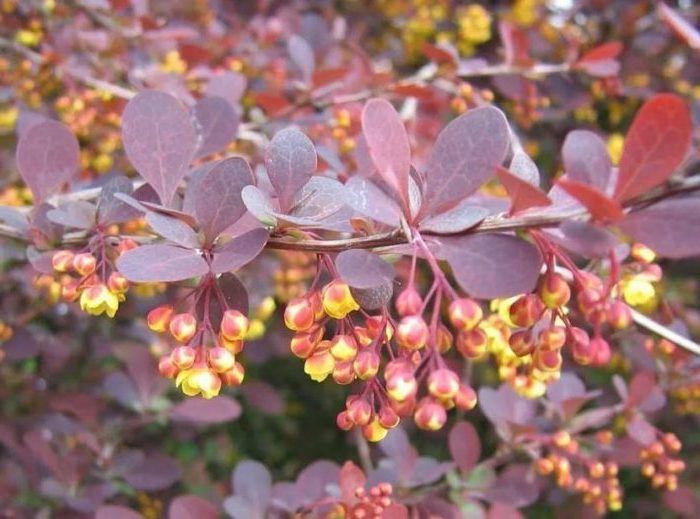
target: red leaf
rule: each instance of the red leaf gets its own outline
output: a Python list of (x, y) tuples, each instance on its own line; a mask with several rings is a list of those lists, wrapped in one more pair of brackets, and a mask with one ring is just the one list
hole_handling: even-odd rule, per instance
[(312, 84), (314, 89), (340, 80), (348, 73), (349, 69), (348, 67), (339, 67), (335, 68), (327, 68), (315, 71), (312, 77)]
[(658, 94), (645, 103), (637, 114), (627, 134), (619, 168), (619, 176), (614, 196), (616, 200), (623, 202), (640, 195), (661, 184), (668, 179), (684, 159), (691, 141), (692, 131), (692, 121), (688, 107), (682, 99), (672, 94)]
[(168, 519), (189, 519), (195, 517), (198, 519), (217, 519), (220, 515), (215, 506), (208, 501), (200, 497), (192, 495), (182, 495), (174, 499), (170, 504), (168, 511)]
[(549, 206), (553, 203), (542, 190), (513, 174), (502, 166), (496, 166), (496, 174), (507, 191), (511, 201), (510, 215), (535, 207)]
[(291, 106), (288, 100), (284, 97), (280, 95), (266, 92), (253, 92), (252, 95), (255, 102), (258, 105), (270, 116), (274, 116)]
[(448, 443), (451, 456), (460, 469), (463, 475), (468, 474), (479, 460), (481, 453), (481, 445), (479, 436), (471, 422), (461, 421), (455, 424), (450, 431)]
[(663, 2), (657, 5), (657, 10), (660, 17), (671, 29), (677, 36), (686, 41), (689, 46), (694, 49), (700, 49), (700, 32), (681, 16), (678, 12), (671, 8)]
[(339, 481), (341, 491), (342, 499), (347, 502), (352, 502), (356, 497), (356, 490), (359, 488), (364, 488), (366, 481), (366, 477), (363, 471), (356, 465), (348, 460), (342, 467), (340, 472)]
[(502, 20), (499, 24), (499, 32), (505, 51), (505, 63), (509, 65), (528, 66), (532, 65), (533, 61), (530, 57), (530, 45), (527, 35), (523, 30), (519, 29), (509, 22)]
[(444, 63), (453, 65), (457, 65), (457, 57), (452, 53), (448, 50), (436, 45), (425, 43), (422, 47), (423, 53), (431, 60), (439, 64)]
[(608, 77), (615, 76), (619, 73), (620, 65), (619, 61), (616, 59), (622, 50), (622, 44), (618, 42), (608, 42), (592, 49), (584, 54), (574, 65), (576, 68), (584, 70), (592, 76), (603, 77)]
[(576, 181), (564, 179), (559, 179), (556, 184), (586, 207), (593, 219), (602, 222), (613, 221), (621, 219), (624, 215), (621, 205), (615, 200), (611, 199), (594, 187)]
[(364, 106), (361, 117), (363, 134), (365, 138), (371, 158), (381, 178), (390, 186), (401, 201), (405, 214), (410, 214), (409, 209), (408, 183), (411, 153), (408, 137), (403, 122), (391, 103), (383, 99), (374, 98), (368, 101)]
[(424, 86), (418, 85), (397, 85), (390, 88), (390, 91), (400, 96), (409, 97), (415, 97), (421, 100), (429, 100), (433, 98), (433, 91), (429, 88)]
[(636, 407), (649, 396), (656, 386), (656, 378), (653, 372), (647, 371), (642, 371), (635, 374), (635, 375), (630, 382), (628, 388), (628, 396), (626, 404), (627, 407)]
[(607, 42), (596, 47), (586, 52), (578, 61), (579, 64), (583, 62), (589, 62), (614, 59), (618, 57), (623, 48), (622, 44), (619, 42)]
[(115, 505), (102, 505), (95, 511), (95, 519), (142, 519), (142, 515), (134, 510), (123, 506)]

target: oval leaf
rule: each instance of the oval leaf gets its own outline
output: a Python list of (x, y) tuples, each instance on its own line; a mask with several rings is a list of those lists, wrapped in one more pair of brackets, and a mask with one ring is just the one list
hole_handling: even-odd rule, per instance
[(203, 157), (215, 152), (223, 150), (236, 136), (239, 123), (239, 116), (228, 101), (220, 97), (205, 97), (197, 102), (193, 108), (192, 112), (198, 137), (198, 144), (195, 157)]
[(399, 226), (401, 215), (401, 211), (394, 201), (375, 184), (371, 181), (359, 176), (350, 178), (345, 185), (346, 197), (346, 202), (352, 209), (365, 216), (382, 223), (392, 226)]
[(459, 421), (454, 425), (450, 431), (448, 441), (450, 453), (453, 459), (464, 475), (468, 474), (477, 463), (481, 454), (481, 445), (479, 436), (474, 427), (471, 423), (464, 421)]
[(176, 218), (153, 212), (146, 213), (145, 220), (154, 232), (167, 239), (177, 244), (187, 248), (195, 248), (199, 246), (199, 241), (196, 232), (184, 222)]
[(78, 170), (80, 161), (78, 141), (68, 127), (57, 121), (48, 120), (33, 126), (21, 136), (17, 145), (16, 158), (19, 171), (23, 179), (38, 201), (44, 200), (59, 189), (64, 183), (68, 182)]
[(269, 237), (268, 231), (260, 228), (252, 230), (234, 238), (221, 246), (217, 246), (214, 250), (214, 255), (212, 260), (211, 267), (214, 273), (222, 273), (239, 269), (257, 257), (263, 249)]
[(489, 215), (490, 211), (482, 206), (474, 205), (473, 200), (466, 200), (449, 210), (434, 216), (426, 218), (420, 223), (419, 227), (422, 231), (426, 231), (441, 234), (455, 234), (471, 228), (479, 224)]
[(185, 174), (189, 163), (194, 154), (197, 140), (194, 128), (188, 114), (179, 102), (172, 95), (155, 91), (146, 91), (140, 93), (130, 100), (125, 109), (122, 118), (122, 137), (126, 154), (137, 171), (155, 190), (163, 204), (168, 205), (172, 199), (178, 184)]
[(117, 268), (130, 282), (172, 282), (201, 276), (209, 271), (209, 267), (206, 262), (197, 252), (172, 245), (162, 244), (146, 245), (125, 252), (116, 261)]
[(265, 161), (269, 177), (279, 199), (281, 211), (286, 212), (291, 209), (295, 194), (311, 178), (317, 167), (317, 155), (313, 144), (305, 134), (294, 128), (287, 128), (275, 134), (267, 150)]
[(624, 214), (621, 205), (615, 200), (608, 198), (605, 194), (594, 187), (576, 181), (565, 179), (559, 179), (556, 184), (570, 195), (580, 202), (588, 211), (594, 220), (602, 222), (606, 222), (619, 220)]
[(183, 495), (176, 498), (171, 502), (168, 511), (168, 519), (189, 519), (193, 518), (202, 519), (219, 519), (219, 513), (216, 507), (208, 501), (198, 496), (190, 495)]
[(534, 207), (540, 207), (552, 205), (552, 201), (538, 187), (527, 182), (501, 166), (496, 166), (496, 173), (500, 181), (505, 188), (511, 200), (510, 214), (512, 215)]
[(360, 289), (376, 288), (392, 281), (395, 275), (395, 271), (393, 266), (382, 259), (377, 255), (361, 249), (342, 251), (336, 258), (335, 263), (341, 278), (352, 287)]
[(612, 164), (605, 144), (601, 138), (593, 132), (585, 130), (574, 130), (567, 135), (562, 148), (562, 156), (567, 177), (572, 180), (595, 187), (602, 192), (606, 192), (610, 176)]
[(221, 423), (237, 419), (240, 415), (242, 410), (240, 404), (234, 399), (225, 395), (220, 395), (213, 399), (206, 399), (197, 397), (187, 398), (173, 407), (170, 411), (170, 417), (173, 421), (180, 422), (186, 422), (198, 424), (210, 424)]

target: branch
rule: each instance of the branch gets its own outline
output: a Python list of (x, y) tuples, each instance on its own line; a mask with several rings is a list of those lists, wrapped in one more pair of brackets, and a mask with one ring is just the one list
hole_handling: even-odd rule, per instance
[(630, 308), (634, 322), (638, 325), (664, 338), (686, 350), (700, 356), (700, 345), (687, 337), (681, 335), (667, 327), (657, 322), (634, 309)]

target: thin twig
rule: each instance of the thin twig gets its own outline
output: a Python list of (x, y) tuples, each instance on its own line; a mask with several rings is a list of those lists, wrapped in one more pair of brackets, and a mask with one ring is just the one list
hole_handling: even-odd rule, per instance
[(700, 356), (700, 344), (686, 337), (681, 335), (667, 327), (657, 322), (634, 309), (630, 308), (634, 322), (638, 325), (664, 338), (686, 350)]

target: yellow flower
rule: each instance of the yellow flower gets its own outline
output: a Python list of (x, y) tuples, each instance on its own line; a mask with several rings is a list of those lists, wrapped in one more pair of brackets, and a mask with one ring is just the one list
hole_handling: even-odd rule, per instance
[(350, 288), (347, 284), (336, 280), (327, 285), (323, 291), (322, 302), (324, 311), (331, 317), (335, 319), (344, 319), (350, 312), (360, 309), (359, 305), (354, 299), (351, 293)]
[(115, 315), (119, 305), (119, 299), (117, 295), (110, 291), (105, 284), (101, 283), (83, 290), (80, 299), (80, 306), (82, 310), (91, 315), (97, 316), (106, 313), (111, 319)]
[(653, 306), (656, 298), (656, 291), (651, 281), (650, 281), (642, 276), (633, 276), (623, 282), (623, 296), (626, 302), (630, 305), (638, 307), (648, 307), (649, 305)]
[(306, 359), (304, 366), (305, 373), (309, 375), (312, 380), (319, 382), (321, 382), (326, 379), (329, 374), (332, 373), (335, 368), (335, 360), (328, 349), (317, 352)]
[(222, 385), (221, 380), (217, 374), (207, 368), (199, 367), (195, 367), (181, 371), (176, 378), (176, 387), (180, 387), (184, 394), (188, 396), (195, 396), (200, 394), (206, 399), (210, 399), (218, 395)]

